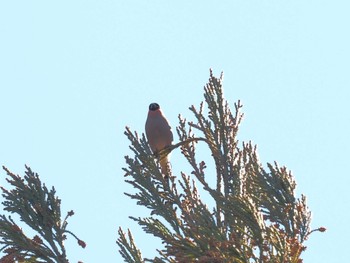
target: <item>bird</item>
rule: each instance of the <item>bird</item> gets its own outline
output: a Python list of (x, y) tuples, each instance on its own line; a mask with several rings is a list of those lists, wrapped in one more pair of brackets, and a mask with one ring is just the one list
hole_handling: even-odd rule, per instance
[[(156, 155), (162, 150), (172, 145), (173, 139), (173, 134), (171, 128), (168, 121), (162, 112), (158, 103), (150, 103), (148, 114), (145, 126), (146, 136), (152, 152)], [(158, 156), (162, 174), (166, 179), (169, 175), (169, 164), (168, 160), (169, 156), (167, 153), (165, 156)]]

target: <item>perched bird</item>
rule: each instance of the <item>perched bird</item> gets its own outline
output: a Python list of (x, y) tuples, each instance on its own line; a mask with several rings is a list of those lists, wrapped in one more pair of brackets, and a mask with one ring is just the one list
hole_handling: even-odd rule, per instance
[[(145, 126), (146, 136), (152, 151), (155, 154), (167, 147), (171, 145), (173, 141), (173, 134), (170, 126), (166, 118), (163, 114), (158, 103), (150, 103), (149, 108), (148, 115)], [(168, 155), (163, 156), (159, 156), (159, 161), (161, 168), (162, 174), (163, 172), (164, 177), (168, 177), (169, 171), (168, 159)]]

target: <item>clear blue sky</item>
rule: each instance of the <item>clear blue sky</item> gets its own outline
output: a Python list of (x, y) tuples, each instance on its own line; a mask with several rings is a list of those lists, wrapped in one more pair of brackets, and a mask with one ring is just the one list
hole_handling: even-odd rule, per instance
[[(276, 161), (292, 170), (298, 184), (298, 194), (306, 193), (313, 216), (312, 227), (326, 226), (328, 232), (314, 234), (307, 243), (308, 249), (304, 254), (304, 262), (344, 262), (348, 261), (349, 211), (349, 140), (350, 128), (349, 15), (350, 5), (348, 1), (282, 1), (165, 1), (1, 1), (0, 6), (0, 163), (16, 173), (23, 174), (25, 163), (38, 172), (47, 185), (56, 187), (64, 212), (72, 209), (77, 213), (69, 222), (69, 228), (88, 243), (85, 251), (72, 242), (66, 242), (71, 262), (122, 262), (116, 243), (118, 226), (132, 227), (136, 241), (146, 256), (155, 255), (154, 249), (158, 243), (150, 236), (143, 234), (139, 227), (128, 219), (128, 215), (145, 216), (147, 212), (122, 194), (131, 189), (123, 180), (124, 155), (129, 154), (128, 143), (123, 133), (126, 124), (139, 133), (143, 132), (149, 102), (158, 102), (174, 127), (177, 122), (177, 114), (191, 117), (188, 106), (202, 102), (202, 88), (208, 79), (210, 66), (216, 75), (225, 72), (224, 87), (225, 95), (231, 105), (240, 98), (243, 103), (245, 116), (239, 135), (241, 140), (252, 140), (257, 145), (262, 163)], [(1, 172), (0, 184), (4, 184), (5, 173)], [(176, 163), (177, 155), (171, 160)]]

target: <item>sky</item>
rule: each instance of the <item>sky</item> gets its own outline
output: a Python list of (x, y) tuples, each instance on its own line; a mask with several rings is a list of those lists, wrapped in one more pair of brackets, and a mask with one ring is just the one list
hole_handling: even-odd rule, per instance
[[(238, 137), (242, 141), (251, 141), (258, 146), (258, 153), (263, 164), (275, 161), (291, 170), (297, 182), (297, 194), (306, 194), (313, 219), (311, 228), (326, 227), (327, 233), (314, 233), (307, 242), (308, 249), (303, 254), (304, 262), (344, 262), (348, 261), (349, 211), (349, 161), (350, 107), (348, 102), (350, 98), (350, 67), (349, 2), (344, 0), (246, 1), (138, 1), (134, 0), (35, 1), (0, 1), (0, 164), (23, 176), (25, 163), (38, 173), (47, 186), (55, 186), (58, 195), (62, 200), (62, 214), (72, 209), (76, 214), (70, 219), (68, 227), (88, 244), (83, 251), (72, 238), (66, 244), (70, 262), (122, 262), (116, 243), (118, 227), (131, 228), (136, 242), (145, 257), (154, 257), (159, 241), (144, 233), (128, 216), (146, 216), (148, 212), (122, 193), (132, 190), (124, 181), (125, 155), (131, 155), (128, 141), (123, 133), (126, 126), (142, 134), (150, 102), (158, 102), (174, 128), (178, 124), (177, 114), (192, 118), (188, 106), (198, 106), (203, 99), (203, 88), (209, 77), (209, 67), (217, 77), (224, 71), (224, 95), (233, 110), (235, 101), (242, 100), (244, 115)], [(172, 164), (179, 162), (180, 154), (172, 156)], [(5, 172), (1, 171), (0, 184), (5, 185)]]

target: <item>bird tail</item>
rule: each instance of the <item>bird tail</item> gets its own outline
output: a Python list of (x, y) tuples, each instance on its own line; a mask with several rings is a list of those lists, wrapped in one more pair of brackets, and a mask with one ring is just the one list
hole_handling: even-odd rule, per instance
[(161, 166), (161, 171), (165, 179), (168, 179), (171, 173), (171, 166), (169, 160), (168, 161), (168, 156), (165, 156), (159, 160), (160, 168)]

